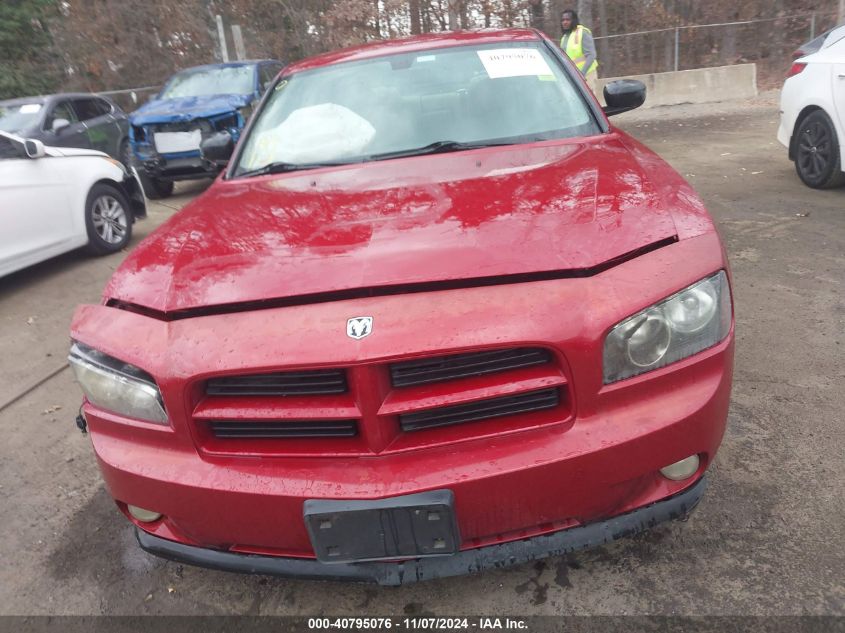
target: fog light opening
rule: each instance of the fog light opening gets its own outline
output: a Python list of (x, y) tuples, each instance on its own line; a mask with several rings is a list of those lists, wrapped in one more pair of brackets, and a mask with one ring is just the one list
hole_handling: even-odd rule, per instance
[(698, 471), (700, 463), (699, 456), (696, 454), (660, 469), (660, 473), (668, 479), (675, 481), (679, 481), (687, 479), (692, 476)]
[(150, 523), (156, 521), (162, 517), (161, 513), (127, 504), (127, 510), (131, 516), (140, 522), (145, 523)]

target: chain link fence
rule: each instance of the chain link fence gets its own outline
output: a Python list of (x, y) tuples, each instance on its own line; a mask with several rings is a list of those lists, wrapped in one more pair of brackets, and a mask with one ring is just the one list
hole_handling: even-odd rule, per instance
[(746, 63), (757, 63), (758, 85), (763, 89), (776, 87), (781, 84), (792, 61), (794, 51), (803, 44), (835, 26), (838, 17), (836, 13), (815, 12), (806, 14), (715, 24), (688, 25), (613, 35), (594, 35), (600, 64), (599, 73), (601, 77), (614, 77)]

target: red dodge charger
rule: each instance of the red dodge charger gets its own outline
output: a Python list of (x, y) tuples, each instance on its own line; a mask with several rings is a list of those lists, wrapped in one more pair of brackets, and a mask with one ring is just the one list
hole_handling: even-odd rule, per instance
[(362, 580), (398, 584), (498, 567), (594, 546), (688, 514), (698, 502), (726, 424), (732, 376), (734, 329), (728, 262), (712, 220), (692, 188), (653, 152), (608, 123), (607, 116), (642, 105), (646, 89), (637, 81), (611, 82), (602, 108), (555, 43), (531, 29), (426, 35), (330, 53), (289, 65), (268, 90), (236, 148), (226, 132), (183, 132), (200, 143), (205, 161), (228, 165), (215, 184), (136, 247), (112, 278), (99, 305), (79, 306), (73, 321), (70, 360), (85, 397), (79, 424), (88, 429), (108, 490), (136, 530), (140, 547), (159, 556), (220, 569), (286, 576)]

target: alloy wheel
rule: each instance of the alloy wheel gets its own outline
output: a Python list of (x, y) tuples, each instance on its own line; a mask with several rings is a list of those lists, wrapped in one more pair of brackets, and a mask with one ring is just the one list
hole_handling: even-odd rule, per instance
[(822, 179), (827, 170), (831, 159), (831, 138), (829, 130), (821, 121), (815, 120), (804, 126), (799, 139), (798, 163), (803, 175), (812, 180)]
[(128, 216), (122, 204), (114, 197), (110, 195), (102, 195), (95, 200), (92, 206), (92, 220), (94, 228), (101, 239), (108, 244), (118, 244), (125, 239), (128, 223)]

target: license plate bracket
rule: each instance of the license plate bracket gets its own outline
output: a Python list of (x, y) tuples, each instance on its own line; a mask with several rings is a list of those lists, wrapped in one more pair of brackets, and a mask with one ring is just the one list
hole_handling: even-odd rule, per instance
[(457, 552), (460, 542), (454, 509), (454, 496), (450, 490), (438, 490), (377, 500), (306, 500), (304, 506), (304, 519), (317, 559), (325, 563), (345, 563), (449, 555)]

